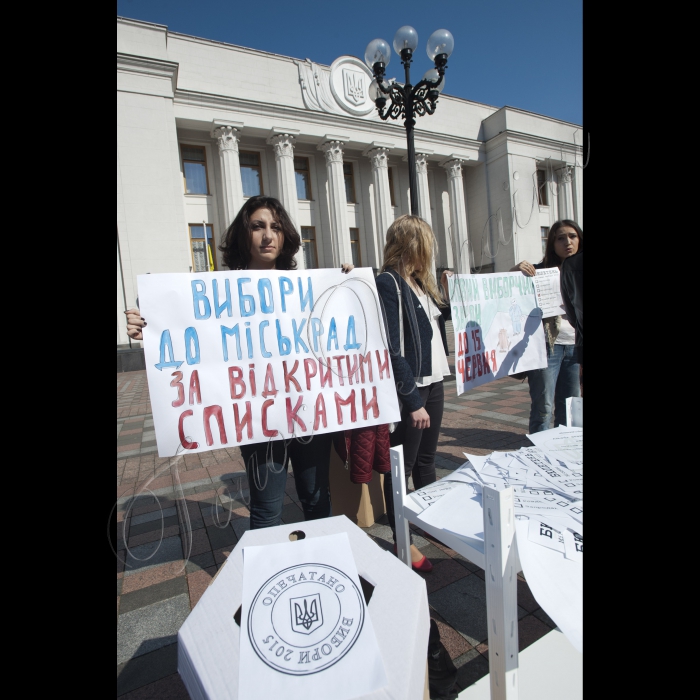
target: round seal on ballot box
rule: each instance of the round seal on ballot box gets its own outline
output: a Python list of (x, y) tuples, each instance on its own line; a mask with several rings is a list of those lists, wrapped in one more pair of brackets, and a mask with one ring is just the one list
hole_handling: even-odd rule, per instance
[(249, 612), (247, 628), (251, 643), (260, 659), (270, 667), (285, 674), (301, 676), (320, 672), (339, 662), (350, 650), (360, 636), (365, 620), (365, 603), (363, 595), (351, 578), (336, 568), (322, 564), (310, 563), (287, 568), (272, 577), (260, 588), (253, 601)]

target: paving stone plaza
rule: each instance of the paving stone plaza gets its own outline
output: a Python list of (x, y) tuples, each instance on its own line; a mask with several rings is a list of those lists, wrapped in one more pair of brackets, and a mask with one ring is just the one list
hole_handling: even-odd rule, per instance
[[(170, 459), (158, 459), (145, 371), (117, 374), (117, 695), (125, 700), (185, 699), (189, 697), (177, 673), (177, 632), (249, 525), (249, 513), (245, 503), (247, 480), (238, 448), (187, 455), (172, 466)], [(422, 575), (426, 582), (431, 614), (440, 627), (442, 640), (459, 670), (458, 685), (465, 688), (488, 673), (486, 598), (483, 571), (447, 547), (415, 530), (414, 543), (435, 564), (432, 572)], [(436, 463), (439, 479), (465, 462), (462, 452), (485, 454), (495, 450), (515, 449), (531, 444), (526, 437), (530, 402), (527, 383), (505, 378), (457, 398), (454, 377), (445, 379), (445, 412)], [(538, 605), (521, 576), (518, 594), (521, 651), (555, 628), (553, 622)], [(290, 469), (282, 521), (288, 523), (304, 521)], [(191, 555), (185, 561), (177, 498), (181, 496), (193, 530)], [(365, 532), (383, 549), (394, 549), (385, 515)], [(145, 484), (150, 491), (135, 498)], [(449, 362), (454, 372), (453, 352)]]

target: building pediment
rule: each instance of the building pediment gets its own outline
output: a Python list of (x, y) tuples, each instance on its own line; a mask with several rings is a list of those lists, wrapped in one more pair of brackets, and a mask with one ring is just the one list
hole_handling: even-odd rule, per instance
[(304, 61), (295, 61), (299, 71), (299, 82), (305, 107), (310, 110), (347, 116), (364, 117), (371, 116), (375, 109), (375, 105), (369, 97), (369, 87), (373, 77), (369, 70), (362, 61), (352, 56), (340, 56), (329, 68), (315, 63), (308, 59)]

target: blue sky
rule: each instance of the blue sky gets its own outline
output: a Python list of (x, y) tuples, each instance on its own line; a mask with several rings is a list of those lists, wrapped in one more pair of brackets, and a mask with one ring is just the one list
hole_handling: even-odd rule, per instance
[[(397, 28), (408, 23), (418, 31), (419, 46), (414, 59), (412, 77), (414, 81), (432, 66), (424, 50), (427, 39), (434, 29), (447, 28), (455, 37), (455, 49), (449, 60), (445, 93), (499, 107), (509, 105), (575, 123), (582, 124), (582, 0), (388, 0), (384, 2), (377, 0), (297, 0), (293, 2), (240, 0), (117, 0), (117, 15), (168, 25), (173, 31), (277, 53), (329, 65), (339, 56), (347, 54), (363, 57), (365, 47), (370, 40), (381, 36), (391, 44)], [(387, 72), (389, 77), (402, 77), (400, 59), (394, 53)]]

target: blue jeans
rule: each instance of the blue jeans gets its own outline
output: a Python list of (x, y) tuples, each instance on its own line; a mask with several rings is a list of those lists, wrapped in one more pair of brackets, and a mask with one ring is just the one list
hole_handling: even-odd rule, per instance
[(309, 442), (305, 444), (295, 439), (286, 442), (282, 440), (241, 446), (241, 453), (243, 457), (250, 489), (250, 524), (252, 530), (280, 525), (289, 463), (291, 458), (297, 494), (301, 502), (306, 520), (311, 520), (329, 517), (331, 508), (329, 489), (329, 462), (333, 433), (312, 436)]
[(553, 412), (555, 425), (566, 425), (566, 398), (580, 396), (579, 365), (575, 359), (574, 345), (559, 345), (555, 344), (552, 351), (548, 349), (548, 367), (544, 369), (528, 371), (528, 381), (531, 399), (531, 409), (529, 423), (530, 434), (550, 429)]

